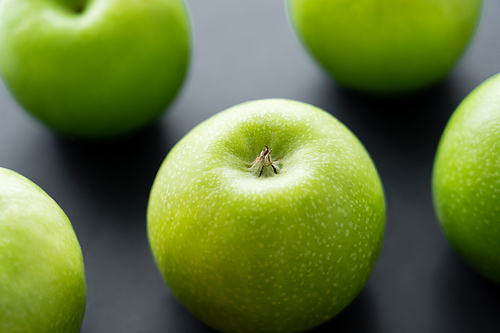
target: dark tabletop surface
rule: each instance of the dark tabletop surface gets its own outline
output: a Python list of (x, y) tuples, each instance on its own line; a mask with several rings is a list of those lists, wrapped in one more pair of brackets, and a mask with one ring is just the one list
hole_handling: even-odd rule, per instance
[(357, 299), (338, 316), (312, 332), (428, 333), (435, 332), (500, 332), (500, 288), (479, 276), (461, 261), (448, 246), (433, 212), (430, 188), (432, 164), (439, 138), (449, 117), (461, 100), (478, 84), (500, 71), (500, 1), (486, 0), (481, 23), (474, 40), (451, 74), (442, 84), (416, 96), (395, 100), (378, 100), (341, 89), (308, 57), (299, 44), (290, 26), (283, 1), (273, 0), (187, 0), (193, 23), (194, 48), (189, 74), (179, 96), (159, 122), (133, 137), (117, 142), (98, 144), (76, 143), (54, 135), (20, 108), (2, 85), (0, 89), (0, 165), (14, 170), (31, 179), (57, 201), (71, 220), (83, 250), (88, 288), (88, 301), (81, 333), (176, 332), (213, 332), (184, 309), (166, 287), (151, 257), (146, 234), (146, 208), (149, 191), (158, 168), (171, 147), (194, 126), (217, 112), (244, 101), (271, 97), (288, 98), (311, 103), (331, 113), (347, 125), (363, 142), (378, 168), (386, 191), (387, 209), (386, 236), (379, 260), (368, 283)]

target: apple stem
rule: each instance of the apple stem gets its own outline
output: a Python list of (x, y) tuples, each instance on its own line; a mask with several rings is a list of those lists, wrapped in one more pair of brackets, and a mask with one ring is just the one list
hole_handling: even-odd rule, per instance
[(264, 170), (267, 166), (271, 166), (271, 167), (274, 172), (274, 174), (278, 174), (279, 170), (279, 168), (275, 165), (271, 159), (270, 155), (273, 149), (269, 149), (265, 144), (265, 148), (255, 160), (252, 164), (250, 168), (254, 174), (258, 178), (262, 176)]

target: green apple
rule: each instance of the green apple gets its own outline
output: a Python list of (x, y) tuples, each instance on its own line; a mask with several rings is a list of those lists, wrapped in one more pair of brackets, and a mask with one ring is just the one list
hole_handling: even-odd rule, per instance
[(174, 98), (185, 76), (190, 50), (189, 18), (183, 0), (1, 0), (0, 5), (0, 70), (7, 87), (22, 106), (55, 131), (67, 136), (95, 140), (126, 135), (142, 128), (160, 116)]
[(81, 249), (71, 224), (64, 212), (43, 190), (29, 180), (15, 172), (4, 168), (0, 168), (0, 332), (5, 333), (74, 333), (79, 332), (83, 318), (86, 302), (86, 287), (84, 267)]
[(173, 293), (192, 313), (209, 325), (224, 332), (302, 332), (318, 325), (334, 316), (350, 303), (363, 287), (376, 263), (383, 238), (385, 219), (385, 201), (382, 185), (373, 162), (359, 140), (342, 124), (329, 114), (308, 104), (289, 100), (271, 99), (240, 104), (216, 115), (199, 125), (178, 142), (163, 162), (152, 187), (148, 207), (148, 238), (158, 267)]
[(490, 279), (500, 283), (500, 117), (500, 75), (496, 75), (483, 83), (467, 96), (455, 111), (446, 127), (438, 147), (433, 172), (433, 192), (435, 209), (443, 230), (449, 242), (456, 252), (468, 263), (478, 271)]
[(351, 0), (288, 0), (289, 15), (297, 33), (305, 46), (315, 58), (337, 82), (349, 88), (372, 94), (391, 95), (410, 93), (422, 89), (439, 81), (447, 75), (468, 43), (479, 20), (482, 7), (482, 0)]

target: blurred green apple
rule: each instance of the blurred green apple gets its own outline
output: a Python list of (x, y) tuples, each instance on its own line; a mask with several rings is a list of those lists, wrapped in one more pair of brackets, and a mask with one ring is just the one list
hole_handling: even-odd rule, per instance
[(482, 0), (356, 0), (288, 0), (289, 15), (297, 33), (305, 46), (338, 83), (347, 87), (369, 93), (387, 95), (409, 93), (426, 87), (443, 79), (452, 68), (471, 38), (479, 19), (482, 7)]
[(500, 283), (500, 136), (500, 75), (496, 75), (483, 83), (467, 96), (454, 113), (448, 123), (441, 139), (437, 153), (433, 173), (433, 185), (434, 203), (438, 218), (450, 244), (463, 259), (478, 271), (490, 279)]
[(71, 224), (61, 208), (41, 189), (29, 180), (15, 172), (4, 168), (0, 168), (0, 333), (75, 333), (80, 331), (86, 303), (86, 285), (83, 259), (81, 249)]
[(289, 100), (272, 99), (244, 103), (222, 112), (199, 125), (184, 137), (170, 152), (160, 168), (151, 191), (148, 209), (148, 233), (153, 255), (161, 272), (172, 291), (191, 312), (207, 324), (224, 332), (301, 332), (314, 327), (331, 318), (348, 305), (364, 286), (376, 262), (383, 239), (385, 220), (385, 200), (382, 186), (374, 164), (363, 146), (349, 130), (331, 115), (311, 105)]
[(158, 118), (172, 101), (181, 85), (186, 72), (190, 50), (189, 18), (183, 0), (1, 0), (0, 5), (0, 70), (7, 87), (22, 106), (48, 126), (64, 135), (87, 139), (100, 139), (121, 136), (137, 131)]

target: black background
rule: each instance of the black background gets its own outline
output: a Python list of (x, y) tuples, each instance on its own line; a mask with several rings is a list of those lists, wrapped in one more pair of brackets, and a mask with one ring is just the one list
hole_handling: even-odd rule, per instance
[(217, 112), (244, 101), (272, 97), (288, 98), (307, 102), (327, 110), (347, 125), (365, 145), (380, 172), (387, 198), (387, 224), (385, 240), (379, 261), (365, 289), (345, 311), (312, 332), (379, 332), (390, 333), (413, 332), (500, 332), (500, 288), (479, 276), (462, 262), (449, 248), (434, 215), (430, 189), (432, 164), (439, 138), (450, 115), (463, 98), (481, 82), (500, 71), (500, 1), (486, 0), (481, 23), (473, 41), (448, 78), (441, 84), (417, 96), (395, 100), (378, 100), (341, 89), (310, 59), (299, 44), (289, 23), (284, 2), (276, 0), (187, 0), (192, 20), (194, 45), (189, 74), (179, 96), (159, 122), (133, 137), (117, 142), (98, 144), (76, 143), (56, 136), (22, 110), (2, 85), (0, 89), (0, 165), (17, 171), (35, 182), (58, 202), (72, 222), (84, 254), (88, 289), (88, 302), (81, 333), (120, 332), (214, 332), (188, 313), (169, 291), (159, 274), (151, 257), (146, 235), (146, 208), (149, 191), (158, 168), (171, 147), (194, 126)]

